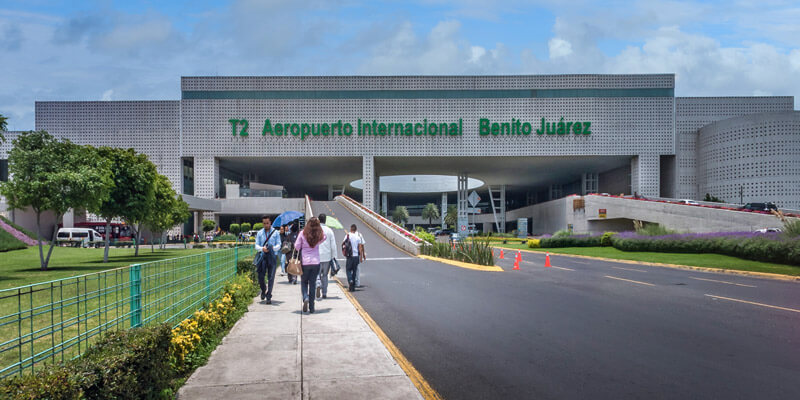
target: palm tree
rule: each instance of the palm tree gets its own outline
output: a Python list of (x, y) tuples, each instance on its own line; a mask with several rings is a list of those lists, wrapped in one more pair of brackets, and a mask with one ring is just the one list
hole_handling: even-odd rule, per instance
[(457, 224), (458, 214), (457, 207), (454, 205), (450, 205), (449, 207), (448, 205), (447, 213), (445, 217), (445, 224), (449, 226), (454, 226)]
[(428, 203), (425, 207), (422, 212), (422, 217), (429, 219), (429, 225), (431, 225), (433, 219), (440, 219), (440, 214), (438, 208), (435, 203)]
[(409, 214), (407, 208), (404, 206), (397, 206), (392, 213), (392, 218), (394, 222), (400, 225), (404, 225), (409, 219)]
[(5, 137), (3, 136), (1, 132), (3, 132), (7, 130), (7, 122), (8, 118), (0, 114), (0, 143), (4, 142), (5, 141)]

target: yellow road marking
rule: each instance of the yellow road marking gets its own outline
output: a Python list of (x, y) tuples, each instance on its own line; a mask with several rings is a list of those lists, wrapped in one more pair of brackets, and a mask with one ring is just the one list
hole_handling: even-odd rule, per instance
[(630, 282), (644, 285), (651, 286), (655, 286), (654, 284), (638, 281), (632, 280), (616, 277), (605, 275), (607, 276), (603, 276), (607, 278), (613, 279)]
[(336, 277), (336, 281), (345, 295), (351, 302), (368, 325), (373, 330), (401, 368), (405, 371), (424, 399), (432, 399), (437, 400), (442, 398), (413, 365), (394, 344), (378, 325), (363, 308), (354, 296), (346, 290), (342, 283)]
[(743, 300), (714, 295), (708, 294), (704, 295), (713, 298), (727, 300), (731, 301), (738, 302), (765, 307), (771, 308), (800, 313), (800, 310), (796, 309), (789, 308), (771, 305), (760, 303)]
[(751, 285), (743, 284), (725, 281), (710, 279), (694, 277), (688, 277), (691, 279), (706, 281), (716, 282), (721, 283), (732, 285), (747, 287), (755, 288), (757, 286)]
[(558, 269), (572, 271), (576, 271), (573, 269), (562, 267), (552, 266), (549, 268), (554, 268)]
[(501, 267), (497, 266), (486, 266), (457, 261), (443, 258), (435, 257), (424, 255), (420, 255), (416, 256), (423, 259), (435, 261), (455, 266), (462, 268), (482, 271), (491, 272), (500, 272), (504, 271)]
[(642, 272), (647, 273), (648, 271), (641, 270), (637, 269), (621, 267), (611, 267), (615, 269), (616, 269), (632, 271)]

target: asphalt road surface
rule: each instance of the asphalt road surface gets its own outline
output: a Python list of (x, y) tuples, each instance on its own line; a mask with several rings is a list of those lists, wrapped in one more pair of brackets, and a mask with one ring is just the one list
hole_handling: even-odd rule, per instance
[[(365, 238), (368, 260), (362, 267), (362, 288), (355, 293), (361, 304), (411, 362), (445, 399), (800, 399), (800, 283), (565, 257), (551, 256), (552, 268), (544, 268), (544, 255), (523, 253), (519, 271), (512, 270), (514, 252), (505, 252), (505, 260), (497, 260), (504, 272), (482, 272), (411, 257), (388, 243), (336, 202), (313, 202), (314, 213), (334, 214), (346, 227), (355, 222)], [(343, 231), (337, 231), (337, 243), (342, 243)]]

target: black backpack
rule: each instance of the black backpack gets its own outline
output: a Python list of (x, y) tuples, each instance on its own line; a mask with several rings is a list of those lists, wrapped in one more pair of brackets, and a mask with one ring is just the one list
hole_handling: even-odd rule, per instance
[(352, 255), (352, 245), (349, 239), (349, 233), (345, 238), (344, 242), (342, 244), (342, 252), (345, 257), (351, 257)]

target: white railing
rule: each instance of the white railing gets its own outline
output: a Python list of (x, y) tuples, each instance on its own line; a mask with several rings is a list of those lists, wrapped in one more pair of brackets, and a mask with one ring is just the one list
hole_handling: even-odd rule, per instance
[(419, 248), (423, 240), (412, 233), (371, 210), (346, 195), (336, 196), (335, 200), (364, 221), (385, 238), (392, 243), (404, 250), (415, 255), (419, 254)]

